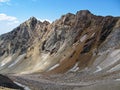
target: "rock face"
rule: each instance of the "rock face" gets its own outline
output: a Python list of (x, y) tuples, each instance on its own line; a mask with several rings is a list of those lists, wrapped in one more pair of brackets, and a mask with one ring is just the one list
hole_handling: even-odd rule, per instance
[(46, 32), (46, 28), (45, 27), (50, 23), (48, 22), (43, 22), (43, 23), (39, 21), (34, 17), (31, 17), (31, 18), (16, 28), (12, 31), (6, 34), (1, 35), (0, 38), (0, 56), (2, 56), (6, 53), (7, 55), (16, 53), (19, 49), (21, 54), (26, 52), (27, 50), (31, 45), (32, 44), (34, 43), (34, 39), (37, 38), (35, 37), (42, 38), (43, 34)]
[[(42, 22), (33, 17), (23, 23), (12, 31), (8, 33), (4, 34), (0, 36), (0, 73), (17, 73), (21, 74), (38, 73), (42, 72), (47, 73), (62, 73), (74, 71), (80, 71), (85, 69), (86, 68), (92, 72), (90, 73), (97, 72), (99, 66), (100, 72), (101, 71), (109, 67), (112, 67), (109, 70), (119, 64), (113, 65), (117, 62), (119, 62), (120, 57), (118, 56), (120, 53), (120, 21), (120, 17), (105, 16), (107, 17), (93, 15), (90, 11), (86, 10), (82, 10), (80, 11), (79, 11), (75, 14), (69, 13), (65, 15), (61, 16), (61, 18), (51, 23), (51, 24), (47, 21)], [(112, 63), (109, 65), (107, 64), (110, 62)], [(114, 60), (112, 60), (108, 58), (112, 58)], [(120, 67), (116, 68), (120, 70)]]
[[(120, 17), (104, 16), (106, 17), (93, 15), (90, 11), (86, 10), (81, 10), (75, 14), (69, 13), (65, 15), (61, 16), (61, 18), (51, 23), (47, 21), (42, 22), (33, 17), (21, 24), (10, 32), (0, 36), (0, 73), (3, 74), (12, 75), (9, 77), (13, 80), (29, 86), (34, 90), (47, 90), (45, 89), (54, 90), (94, 90), (98, 89), (107, 90), (111, 89), (112, 90), (119, 90), (120, 78)], [(4, 76), (0, 75), (0, 86), (4, 86), (10, 88), (19, 88), (11, 80)], [(82, 88), (81, 86), (87, 86)], [(16, 75), (12, 77), (15, 73)]]

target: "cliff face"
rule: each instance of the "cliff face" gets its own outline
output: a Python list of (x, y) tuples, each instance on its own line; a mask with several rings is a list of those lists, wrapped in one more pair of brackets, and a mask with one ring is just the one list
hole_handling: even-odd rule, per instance
[[(30, 19), (23, 23), (12, 31), (8, 33), (4, 34), (0, 36), (0, 73), (18, 73), (22, 74), (27, 73), (38, 73), (42, 72), (47, 73), (51, 73), (49, 74), (56, 73), (75, 72), (83, 70), (87, 70), (85, 68), (92, 73), (95, 72), (99, 72), (98, 67), (101, 69), (100, 72), (110, 70), (114, 67), (117, 66), (120, 58), (119, 56), (120, 52), (120, 18), (118, 17), (106, 16), (107, 17), (93, 15), (90, 11), (86, 10), (81, 10), (83, 11), (79, 11), (75, 14), (67, 13), (69, 14), (64, 15), (59, 19), (50, 24), (50, 23), (46, 21), (42, 22), (38, 20), (34, 17), (31, 17)], [(120, 69), (119, 67), (116, 69)]]

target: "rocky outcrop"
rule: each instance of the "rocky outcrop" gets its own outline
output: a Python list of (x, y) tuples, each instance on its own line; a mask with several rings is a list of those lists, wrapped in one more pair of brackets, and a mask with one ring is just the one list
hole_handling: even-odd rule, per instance
[(113, 29), (113, 28), (116, 24), (116, 23), (118, 20), (118, 18), (115, 18), (110, 16), (104, 17), (100, 16), (96, 16), (90, 13), (90, 12), (86, 10), (84, 11), (80, 11), (76, 13), (76, 15), (69, 13), (65, 15), (63, 15), (60, 19), (55, 21), (56, 22), (53, 22), (52, 30), (53, 30), (52, 32), (46, 40), (47, 41), (45, 41), (43, 46), (46, 51), (48, 51), (52, 52), (52, 50), (58, 51), (57, 50), (62, 46), (64, 42), (67, 43), (68, 46), (70, 46), (76, 42), (79, 41), (80, 37), (81, 35), (82, 37), (82, 34), (95, 32), (94, 33), (94, 35), (86, 41), (86, 43), (90, 43), (90, 45), (85, 45), (84, 48), (83, 53), (85, 50), (85, 52), (90, 49), (92, 45), (94, 46), (93, 44), (96, 40), (96, 43), (101, 44), (106, 38)]
[(30, 46), (34, 43), (34, 39), (37, 38), (43, 38), (41, 37), (45, 34), (47, 25), (50, 23), (48, 22), (42, 22), (38, 21), (35, 17), (31, 17), (30, 19), (23, 23), (12, 31), (8, 33), (4, 34), (0, 36), (0, 56), (3, 56), (4, 54), (8, 54), (7, 55), (16, 53), (19, 49), (20, 50), (20, 54), (25, 53)]
[(110, 48), (117, 49), (120, 47), (119, 39), (120, 23), (120, 18), (118, 17), (108, 16), (102, 17), (104, 16), (99, 16), (93, 15), (90, 11), (86, 10), (83, 10), (79, 11), (75, 14), (69, 13), (65, 15), (61, 16), (61, 18), (51, 23), (51, 24), (47, 21), (42, 22), (33, 17), (23, 23), (12, 31), (8, 33), (4, 34), (0, 36), (0, 67), (1, 73), (32, 73), (37, 72), (58, 73), (63, 73), (68, 71), (77, 64), (79, 68), (78, 70), (82, 70), (86, 68), (87, 67), (92, 66), (93, 62), (104, 52), (110, 49)]

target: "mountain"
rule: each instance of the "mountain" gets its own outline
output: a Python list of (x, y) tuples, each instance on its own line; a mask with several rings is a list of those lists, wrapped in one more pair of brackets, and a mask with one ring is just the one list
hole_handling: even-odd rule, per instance
[[(50, 80), (52, 80), (59, 83), (63, 82), (66, 83), (73, 83), (82, 81), (86, 82), (90, 81), (93, 85), (93, 81), (101, 80), (108, 80), (119, 79), (120, 69), (120, 17), (106, 16), (97, 16), (91, 13), (90, 11), (86, 10), (82, 10), (80, 11), (79, 11), (75, 14), (69, 13), (61, 16), (61, 18), (56, 20), (51, 23), (47, 21), (42, 22), (33, 17), (23, 23), (12, 31), (8, 33), (4, 34), (0, 36), (0, 73), (3, 74), (14, 74), (21, 75), (25, 74), (29, 75), (34, 74), (51, 75)], [(28, 77), (24, 76), (24, 78), (30, 79)], [(35, 76), (31, 76), (35, 78), (37, 77)], [(64, 79), (67, 78), (66, 80)]]

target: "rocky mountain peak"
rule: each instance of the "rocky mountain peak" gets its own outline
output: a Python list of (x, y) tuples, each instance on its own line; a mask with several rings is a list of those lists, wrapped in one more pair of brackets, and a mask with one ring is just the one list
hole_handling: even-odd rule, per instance
[(50, 22), (46, 20), (42, 22), (42, 23), (46, 25), (46, 26), (50, 24)]
[(38, 20), (33, 16), (29, 18), (28, 21), (31, 22), (36, 22)]
[(77, 14), (80, 16), (85, 16), (89, 14), (93, 14), (88, 10), (81, 10), (76, 13)]
[[(93, 15), (90, 11), (86, 10), (81, 10), (83, 11), (79, 11), (75, 14), (69, 13), (64, 15), (63, 14), (61, 18), (57, 20), (52, 23), (50, 23), (47, 21), (42, 22), (38, 20), (34, 17), (32, 17), (13, 30), (13, 31), (8, 33), (1, 36), (0, 37), (0, 48), (0, 59), (10, 57), (8, 56), (14, 57), (14, 54), (18, 56), (25, 54), (25, 58), (22, 58), (26, 64), (24, 67), (29, 73), (29, 71), (34, 72), (34, 70), (38, 70), (39, 72), (43, 72), (48, 70), (49, 68), (58, 63), (61, 62), (59, 67), (52, 71), (52, 72), (57, 73), (65, 72), (75, 65), (75, 63), (79, 61), (80, 62), (79, 68), (86, 68), (89, 62), (92, 58), (93, 52), (97, 52), (95, 54), (99, 53), (100, 52), (98, 51), (103, 52), (113, 46), (118, 47), (119, 45), (119, 34), (115, 34), (119, 32), (119, 22), (118, 22), (120, 18), (112, 17), (106, 17)], [(24, 71), (24, 69), (20, 67), (20, 72)], [(81, 63), (87, 63), (86, 66), (82, 65)], [(29, 68), (28, 69), (29, 65), (31, 67), (33, 71)], [(110, 42), (110, 38), (113, 38), (111, 42)], [(26, 60), (28, 60), (29, 64), (27, 64)], [(36, 64), (38, 64), (37, 69), (36, 68)], [(111, 43), (111, 46), (107, 45), (110, 45), (109, 43)], [(15, 60), (14, 58), (10, 60)], [(12, 72), (18, 72), (16, 71), (18, 70), (14, 71)], [(105, 46), (104, 43), (107, 43)], [(88, 57), (90, 58), (86, 58), (86, 56)], [(115, 41), (118, 40), (118, 42)], [(115, 28), (117, 27), (118, 29)]]
[(33, 16), (28, 19), (30, 20), (37, 20), (36, 17)]
[(27, 23), (28, 26), (30, 26), (30, 28), (35, 28), (36, 25), (38, 21), (35, 17), (29, 17), (31, 18), (27, 20), (29, 21), (24, 22)]
[[(37, 82), (43, 89), (47, 82), (47, 86), (55, 86), (55, 88), (55, 90), (60, 90), (56, 88), (59, 86), (61, 90), (61, 86), (58, 85), (63, 85), (69, 86), (69, 89), (71, 90), (71, 85), (87, 85), (87, 86), (99, 82), (101, 80), (102, 81), (116, 81), (117, 78), (120, 82), (119, 76), (120, 78), (120, 21), (120, 17), (106, 16), (97, 16), (91, 13), (87, 10), (78, 11), (76, 14), (69, 13), (64, 15), (59, 19), (50, 24), (48, 21), (41, 22), (34, 17), (32, 17), (10, 32), (0, 36), (0, 73), (12, 75), (13, 73), (16, 76), (20, 75), (17, 80), (22, 81), (26, 84), (30, 79), (30, 84), (34, 86), (32, 88), (36, 87), (36, 83), (34, 85), (31, 81)], [(2, 82), (4, 82), (4, 78), (0, 75), (1, 78), (3, 78)], [(49, 81), (49, 85), (46, 79)], [(44, 90), (39, 88), (38, 90)], [(120, 86), (120, 83), (117, 85)], [(21, 78), (22, 80), (20, 80), (20, 76)], [(41, 79), (45, 79), (45, 83), (44, 80)], [(45, 90), (46, 90), (46, 86), (45, 86)], [(64, 84), (61, 83), (64, 82)], [(95, 89), (90, 89), (93, 90)]]

